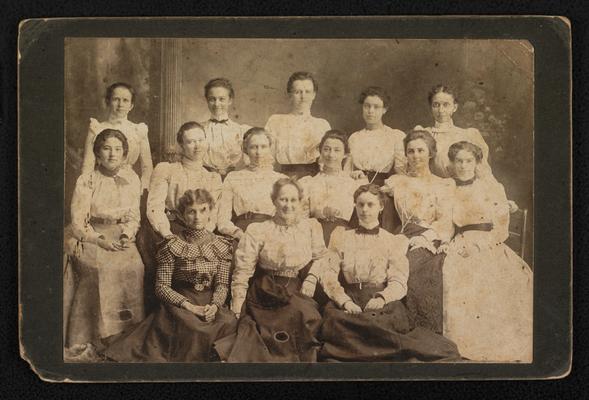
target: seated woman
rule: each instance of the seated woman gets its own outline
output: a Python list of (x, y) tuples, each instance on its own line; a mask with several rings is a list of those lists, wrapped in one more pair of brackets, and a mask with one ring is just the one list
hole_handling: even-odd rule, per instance
[(484, 180), (475, 176), (476, 166), (483, 160), (483, 151), (477, 146), (464, 140), (450, 146), (448, 156), (453, 165), (457, 188), (453, 211), (453, 219), (456, 229), (456, 234), (450, 244), (444, 267), (444, 335), (456, 342), (463, 356), (471, 360), (502, 362), (513, 361), (532, 362), (533, 312), (533, 278), (531, 268), (507, 246), (503, 242), (508, 238), (509, 208), (503, 186), (492, 180)]
[(266, 124), (265, 128), (276, 140), (275, 157), (281, 172), (296, 179), (316, 173), (318, 168), (317, 159), (319, 157), (318, 146), (325, 132), (331, 129), (330, 124), (324, 119), (311, 116), (311, 108), (318, 91), (318, 84), (311, 72), (294, 72), (289, 78), (287, 85), (287, 92), (290, 98), (291, 108), (289, 114), (277, 114), (271, 115)]
[(342, 165), (345, 155), (349, 153), (348, 144), (344, 134), (336, 130), (330, 130), (323, 137), (319, 145), (322, 170), (313, 177), (306, 176), (298, 180), (304, 190), (305, 196), (304, 209), (312, 218), (316, 218), (322, 225), (325, 243), (328, 244), (331, 233), (338, 226), (348, 226), (354, 208), (353, 195), (356, 189), (363, 184), (367, 184), (368, 180), (364, 177), (355, 180), (342, 170)]
[(115, 129), (123, 133), (127, 140), (129, 150), (123, 165), (133, 167), (139, 160), (141, 173), (141, 193), (149, 188), (153, 166), (148, 135), (148, 126), (144, 123), (136, 124), (128, 120), (128, 114), (134, 108), (136, 94), (132, 86), (122, 82), (118, 82), (109, 86), (106, 91), (105, 102), (108, 109), (108, 116), (106, 121), (100, 122), (90, 117), (90, 124), (85, 144), (82, 168), (82, 174), (90, 173), (95, 169), (96, 159), (93, 152), (93, 145), (98, 134), (105, 129)]
[(65, 336), (66, 356), (77, 356), (77, 350), (95, 340), (115, 334), (144, 318), (143, 287), (144, 266), (134, 242), (135, 235), (139, 226), (139, 210), (141, 183), (137, 175), (130, 169), (121, 167), (129, 149), (127, 140), (121, 131), (106, 129), (99, 133), (93, 143), (93, 152), (98, 164), (95, 170), (81, 175), (77, 180), (71, 204), (71, 229), (66, 230), (65, 243), (69, 269), (65, 271), (64, 279), (72, 285), (64, 284)]
[(209, 222), (214, 203), (212, 196), (205, 189), (187, 190), (179, 200), (178, 210), (185, 228), (178, 234), (179, 238), (173, 237), (162, 246), (157, 254), (158, 270), (155, 284), (157, 296), (161, 302), (159, 309), (133, 328), (104, 341), (108, 345), (104, 351), (100, 351), (107, 359), (122, 362), (204, 362), (218, 359), (213, 348), (214, 341), (235, 333), (237, 322), (233, 313), (224, 306), (228, 291), (230, 266), (232, 257), (232, 249), (230, 243), (208, 231), (206, 227)]
[(272, 186), (277, 180), (286, 176), (273, 170), (273, 161), (271, 147), (273, 143), (272, 138), (263, 128), (253, 127), (244, 134), (243, 152), (248, 155), (250, 162), (247, 168), (237, 171), (230, 172), (223, 183), (218, 212), (218, 232), (230, 236), (238, 240), (242, 237), (249, 224), (253, 222), (261, 222), (272, 218), (275, 208), (270, 197)]
[(428, 131), (412, 131), (404, 139), (405, 152), (408, 160), (407, 175), (394, 175), (387, 179), (381, 190), (392, 195), (396, 209), (402, 223), (400, 232), (409, 238), (409, 250), (408, 255), (410, 271), (406, 304), (410, 312), (415, 316), (417, 325), (441, 334), (442, 330), (442, 268), (445, 256), (444, 252), (453, 233), (452, 216), (452, 206), (455, 188), (454, 180), (437, 177), (430, 172), (429, 162), (436, 154), (436, 143)]
[[(314, 362), (320, 345), (316, 337), (322, 320), (317, 305), (309, 296), (313, 295), (322, 260), (327, 251), (325, 247), (320, 224), (314, 219), (301, 218), (302, 190), (296, 181), (284, 177), (274, 184), (271, 197), (276, 207), (276, 214), (271, 220), (251, 224), (240, 241), (235, 254), (235, 265), (231, 286), (231, 308), (240, 318), (236, 339), (216, 342), (216, 348), (222, 360), (233, 362)], [(251, 287), (249, 283), (253, 274)]]
[(361, 186), (354, 194), (355, 207), (359, 217), (359, 227), (355, 229), (335, 228), (329, 244), (330, 253), (328, 265), (320, 278), (321, 285), (332, 301), (324, 309), (324, 322), (321, 329), (321, 337), (324, 342), (319, 358), (328, 361), (406, 361), (410, 360), (429, 361), (457, 361), (459, 357), (456, 345), (445, 338), (415, 325), (401, 300), (406, 295), (409, 268), (406, 256), (408, 241), (404, 235), (394, 235), (379, 227), (378, 217), (384, 206), (384, 196), (375, 184)]

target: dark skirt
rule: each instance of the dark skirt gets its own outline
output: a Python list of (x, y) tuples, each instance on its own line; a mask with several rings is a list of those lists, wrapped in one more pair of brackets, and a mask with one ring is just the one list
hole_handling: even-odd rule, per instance
[[(443, 334), (443, 264), (446, 256), (444, 253), (438, 254), (433, 254), (428, 250), (421, 248), (408, 251), (407, 256), (409, 263), (408, 291), (405, 300), (407, 308), (415, 320), (416, 325), (427, 329), (439, 334)], [(427, 229), (414, 224), (408, 224), (402, 233), (409, 238), (417, 236)], [(436, 247), (440, 244), (435, 243)]]
[[(322, 361), (356, 361), (361, 362), (384, 361), (390, 362), (409, 361), (458, 361), (460, 357), (456, 345), (442, 336), (420, 327), (416, 327), (412, 318), (401, 301), (395, 301), (387, 304), (380, 310), (367, 311), (357, 314), (347, 314), (331, 301), (324, 309), (324, 320), (321, 330), (321, 339), (325, 342), (318, 357)], [(385, 285), (375, 286), (363, 286), (361, 290), (358, 285), (345, 285), (345, 291), (362, 309), (375, 293), (383, 289)]]
[[(103, 340), (99, 349), (99, 353), (104, 355), (107, 359), (120, 362), (206, 362), (218, 359), (213, 347), (215, 341), (234, 333), (237, 327), (237, 321), (234, 314), (225, 307), (219, 308), (214, 321), (206, 322), (199, 317), (186, 310), (171, 304), (161, 303), (159, 309), (133, 328), (127, 330), (120, 334)], [(195, 305), (209, 305), (212, 297), (212, 290), (198, 292), (190, 288), (175, 289)]]
[(313, 176), (317, 174), (320, 170), (319, 165), (316, 160), (315, 162), (308, 164), (278, 164), (278, 171), (284, 174), (293, 179), (297, 180), (305, 176)]
[(258, 266), (243, 306), (237, 332), (236, 337), (218, 341), (215, 345), (221, 360), (232, 362), (315, 362), (320, 345), (317, 336), (321, 322), (321, 316), (316, 302), (312, 299), (299, 293), (302, 281), (299, 277), (292, 278), (273, 276), (265, 272)]
[(252, 223), (257, 222), (263, 222), (273, 218), (272, 216), (264, 214), (247, 212), (247, 213), (237, 217), (234, 216), (234, 224), (244, 232), (246, 231), (248, 226)]

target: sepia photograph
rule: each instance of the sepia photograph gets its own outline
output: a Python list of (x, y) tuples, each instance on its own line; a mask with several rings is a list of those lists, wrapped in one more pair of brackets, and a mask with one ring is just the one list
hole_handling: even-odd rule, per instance
[[(572, 292), (570, 241), (570, 85), (570, 27), (560, 18), (471, 17), (120, 18), (31, 20), (21, 26), (19, 61), (19, 304), (21, 355), (39, 376), (54, 382), (281, 380), (552, 379), (566, 376), (571, 368)], [(40, 229), (36, 217), (42, 204), (53, 205)]]
[(142, 38), (65, 38), (65, 108), (64, 358), (65, 362), (472, 362), (531, 363), (533, 344), (533, 118), (534, 48), (522, 40), (382, 40)]

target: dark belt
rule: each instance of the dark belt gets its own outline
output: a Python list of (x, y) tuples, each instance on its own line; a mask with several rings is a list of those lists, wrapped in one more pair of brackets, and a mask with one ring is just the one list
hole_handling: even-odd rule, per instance
[(92, 216), (89, 221), (91, 224), (114, 225), (120, 224), (123, 223), (123, 219), (112, 219), (96, 217)]
[(483, 231), (488, 232), (492, 230), (493, 228), (493, 224), (491, 223), (481, 223), (477, 224), (471, 224), (460, 227), (456, 226), (456, 234), (460, 234), (465, 232), (468, 231)]
[(267, 214), (251, 212), (247, 212), (245, 213), (240, 215), (236, 217), (236, 220), (243, 220), (262, 219), (269, 219), (273, 217)]
[(386, 284), (384, 283), (363, 282), (360, 282), (356, 283), (345, 283), (341, 286), (345, 289), (355, 289), (370, 288), (374, 288), (378, 290), (382, 290), (386, 288)]
[(321, 223), (334, 223), (342, 225), (347, 225), (350, 223), (349, 222), (341, 218), (337, 217), (332, 217), (334, 218), (317, 218), (317, 220)]

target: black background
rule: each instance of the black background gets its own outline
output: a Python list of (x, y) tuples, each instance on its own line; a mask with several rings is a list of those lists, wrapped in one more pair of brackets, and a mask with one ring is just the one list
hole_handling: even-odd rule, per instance
[[(213, 397), (238, 396), (242, 398), (256, 398), (289, 395), (299, 397), (356, 397), (361, 395), (374, 398), (409, 397), (452, 398), (456, 396), (492, 398), (520, 397), (553, 398), (557, 395), (564, 398), (583, 396), (583, 377), (588, 376), (587, 347), (582, 338), (587, 326), (587, 318), (582, 317), (587, 308), (587, 300), (583, 288), (587, 287), (587, 275), (582, 262), (588, 257), (583, 245), (587, 242), (582, 223), (575, 224), (574, 323), (576, 335), (574, 342), (573, 368), (570, 376), (562, 380), (534, 382), (474, 382), (452, 383), (448, 382), (350, 383), (259, 383), (251, 385), (222, 383), (213, 383), (193, 385), (58, 385), (41, 382), (18, 355), (17, 311), (17, 233), (16, 151), (17, 146), (16, 121), (16, 41), (18, 20), (36, 17), (125, 15), (129, 16), (168, 15), (346, 15), (367, 14), (376, 15), (399, 14), (522, 14), (565, 15), (572, 22), (574, 83), (573, 100), (575, 120), (574, 131), (580, 134), (573, 136), (575, 203), (574, 220), (581, 221), (589, 216), (589, 208), (585, 205), (587, 193), (582, 184), (587, 174), (585, 167), (587, 141), (582, 133), (587, 131), (586, 100), (587, 88), (582, 77), (587, 67), (588, 34), (581, 0), (561, 7), (545, 2), (527, 3), (524, 11), (520, 2), (471, 2), (455, 10), (442, 2), (431, 5), (418, 3), (401, 6), (395, 3), (371, 2), (338, 2), (337, 9), (319, 3), (292, 2), (282, 6), (261, 2), (241, 6), (239, 10), (231, 7), (229, 2), (199, 4), (186, 2), (176, 7), (169, 2), (155, 10), (147, 4), (126, 2), (63, 2), (60, 8), (27, 1), (3, 10), (2, 33), (3, 74), (2, 129), (0, 148), (0, 179), (5, 183), (0, 190), (4, 213), (0, 246), (2, 264), (0, 280), (0, 291), (3, 295), (2, 312), (4, 325), (0, 332), (2, 381), (2, 398), (30, 396), (48, 397), (53, 396), (113, 397), (118, 396), (127, 398), (154, 397), (176, 398), (184, 396)], [(566, 229), (566, 225), (552, 219), (551, 224), (555, 231)], [(44, 205), (50, 215), (49, 203)], [(45, 333), (39, 330), (38, 334), (41, 338)], [(44, 201), (41, 194), (36, 201)]]

